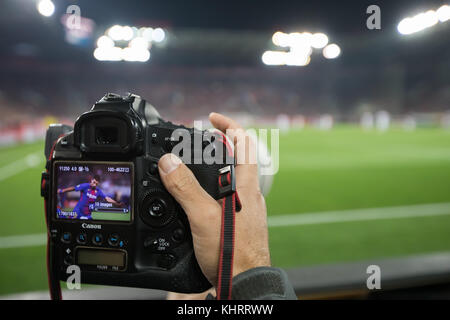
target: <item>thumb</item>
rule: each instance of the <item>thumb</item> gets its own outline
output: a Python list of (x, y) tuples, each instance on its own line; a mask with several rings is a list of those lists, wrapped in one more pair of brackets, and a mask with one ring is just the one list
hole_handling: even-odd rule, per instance
[(176, 156), (172, 154), (165, 154), (159, 161), (158, 165), (161, 178), (164, 185), (169, 192), (183, 208), (187, 215), (191, 225), (191, 228), (199, 227), (208, 220), (206, 215), (210, 214), (220, 208), (219, 204), (203, 189), (190, 169)]

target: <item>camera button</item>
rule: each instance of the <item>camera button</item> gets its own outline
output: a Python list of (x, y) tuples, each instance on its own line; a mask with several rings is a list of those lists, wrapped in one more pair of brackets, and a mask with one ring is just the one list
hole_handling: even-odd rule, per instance
[(101, 245), (103, 242), (103, 236), (100, 234), (95, 234), (92, 239), (93, 244), (96, 245)]
[(121, 96), (117, 94), (111, 93), (107, 93), (104, 97), (105, 100), (108, 101), (123, 101), (123, 100), (122, 96)]
[(172, 222), (176, 215), (176, 209), (173, 198), (166, 192), (162, 190), (158, 189), (151, 189), (144, 194), (140, 200), (139, 214), (144, 223), (145, 223), (151, 227), (160, 228)]
[(87, 237), (86, 233), (82, 232), (83, 233), (78, 234), (77, 238), (77, 242), (80, 244), (85, 244), (87, 241)]
[(170, 254), (164, 254), (160, 256), (158, 260), (158, 265), (163, 268), (169, 269), (175, 264), (176, 260), (175, 256)]
[(61, 237), (61, 241), (65, 243), (70, 243), (72, 238), (72, 236), (70, 232), (64, 232)]
[(59, 230), (56, 228), (52, 228), (50, 231), (50, 236), (52, 240), (57, 240), (59, 234)]
[(172, 238), (174, 241), (179, 242), (183, 240), (184, 238), (184, 230), (182, 228), (178, 228), (173, 231)]
[(109, 236), (108, 241), (109, 245), (113, 246), (115, 246), (113, 247), (118, 246), (120, 239), (119, 240), (119, 235), (115, 233)]
[(165, 142), (163, 147), (166, 152), (171, 152), (173, 148), (178, 142), (178, 141), (171, 138), (168, 138)]
[(70, 255), (68, 255), (64, 257), (64, 263), (67, 265), (72, 265), (73, 261), (73, 257)]
[(151, 175), (157, 175), (159, 172), (158, 168), (158, 164), (156, 163), (151, 163), (149, 167), (149, 170), (148, 170)]
[(161, 200), (157, 199), (152, 202), (149, 207), (149, 214), (154, 217), (160, 217), (165, 214), (166, 210), (166, 208), (165, 203)]
[(157, 139), (157, 133), (155, 132), (151, 134), (151, 143), (153, 144), (157, 144), (158, 140)]
[(145, 239), (143, 244), (144, 246), (144, 248), (149, 248), (153, 250), (157, 250), (158, 244), (158, 239), (150, 237)]

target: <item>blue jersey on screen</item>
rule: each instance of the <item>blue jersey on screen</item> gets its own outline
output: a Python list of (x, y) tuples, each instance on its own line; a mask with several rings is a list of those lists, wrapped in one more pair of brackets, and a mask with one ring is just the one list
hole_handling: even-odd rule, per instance
[(94, 208), (95, 202), (98, 198), (104, 198), (106, 197), (102, 190), (98, 188), (92, 189), (89, 183), (84, 183), (76, 186), (74, 191), (80, 191), (81, 195), (79, 200), (73, 211), (76, 212), (79, 218), (91, 218), (91, 213)]

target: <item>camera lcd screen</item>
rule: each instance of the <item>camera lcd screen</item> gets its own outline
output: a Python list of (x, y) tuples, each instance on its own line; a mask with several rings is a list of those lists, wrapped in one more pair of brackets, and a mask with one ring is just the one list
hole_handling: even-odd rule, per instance
[(56, 218), (61, 219), (90, 220), (117, 221), (131, 221), (132, 201), (133, 167), (131, 163), (109, 163), (87, 162), (56, 162), (54, 168), (55, 172), (56, 212)]
[(125, 267), (125, 253), (121, 251), (104, 250), (96, 249), (82, 248), (77, 250), (76, 256), (77, 258), (77, 264), (82, 265), (98, 265), (115, 266), (119, 268)]

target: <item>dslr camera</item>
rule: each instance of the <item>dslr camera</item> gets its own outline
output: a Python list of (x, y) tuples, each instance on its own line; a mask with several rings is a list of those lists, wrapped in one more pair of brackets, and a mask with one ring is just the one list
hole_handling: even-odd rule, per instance
[[(67, 273), (68, 266), (77, 265), (80, 269), (82, 283), (159, 289), (187, 293), (201, 292), (212, 287), (201, 271), (194, 254), (190, 229), (186, 214), (164, 187), (158, 174), (158, 161), (162, 155), (172, 152), (175, 147), (181, 143), (185, 146), (180, 155), (205, 190), (215, 199), (222, 198), (235, 191), (234, 161), (230, 155), (230, 147), (224, 135), (218, 132), (203, 131), (174, 124), (163, 120), (152, 106), (138, 96), (131, 94), (124, 96), (108, 93), (89, 110), (76, 120), (73, 128), (66, 125), (52, 125), (47, 129), (45, 146), (46, 170), (42, 175), (41, 194), (45, 199), (45, 212), (48, 230), (47, 262), (50, 286), (65, 280), (71, 275)], [(206, 151), (218, 161), (209, 161), (202, 156)]]

